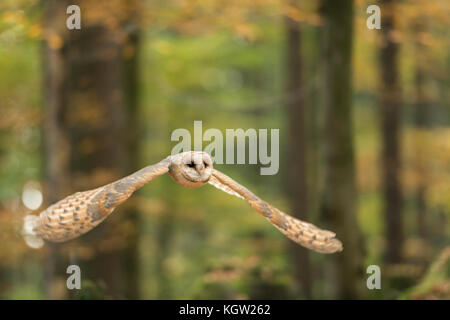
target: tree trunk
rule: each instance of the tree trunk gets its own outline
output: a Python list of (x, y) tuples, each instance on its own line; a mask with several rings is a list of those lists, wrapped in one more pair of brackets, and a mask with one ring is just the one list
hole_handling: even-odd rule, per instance
[[(135, 63), (137, 34), (128, 34), (125, 42), (118, 31), (104, 25), (101, 15), (95, 20), (84, 19), (84, 13), (99, 9), (85, 2), (82, 8), (82, 30), (67, 30), (65, 26), (67, 8), (71, 1), (51, 0), (44, 2), (47, 31), (45, 47), (46, 99), (45, 134), (46, 148), (45, 152), (47, 184), (50, 204), (73, 192), (86, 190), (108, 183), (125, 175), (136, 169), (137, 148), (135, 144), (129, 144), (130, 140), (136, 141), (136, 68)], [(92, 280), (97, 288), (104, 292), (104, 297), (82, 289), (80, 294), (86, 297), (138, 298), (137, 277), (137, 214), (126, 208), (119, 208), (116, 212), (94, 231), (69, 244), (52, 245), (46, 273), (47, 280), (65, 279), (67, 265), (75, 263), (81, 267), (82, 280)], [(47, 290), (49, 299), (67, 296), (67, 292), (59, 284), (59, 293), (52, 289)], [(125, 47), (134, 50), (132, 55), (126, 55)]]
[[(418, 177), (418, 184), (416, 188), (417, 229), (419, 235), (424, 238), (428, 235), (426, 218), (427, 214), (427, 207), (425, 198), (427, 190), (427, 179), (426, 175), (427, 167), (427, 155), (424, 155), (421, 151), (427, 142), (425, 136), (422, 136), (423, 131), (429, 126), (429, 108), (428, 101), (425, 90), (425, 77), (426, 73), (424, 69), (425, 59), (425, 46), (416, 39), (415, 48), (415, 113), (414, 115), (416, 128), (419, 134), (419, 139), (416, 140), (416, 152), (415, 167)], [(419, 34), (424, 31), (423, 23), (417, 22), (415, 26), (415, 32)]]
[(400, 147), (399, 143), (400, 135), (401, 105), (401, 95), (398, 76), (398, 67), (397, 63), (398, 49), (398, 45), (393, 38), (395, 28), (393, 0), (383, 0), (381, 9), (382, 15), (382, 30), (381, 28), (382, 45), (380, 54), (381, 74), (381, 103), (380, 107), (381, 115), (382, 153), (383, 187), (385, 208), (386, 232), (386, 261), (391, 263), (400, 262), (402, 258), (403, 232), (403, 204), (400, 180)]
[(338, 1), (332, 0), (323, 0), (322, 9), (324, 20), (324, 35), (325, 91), (325, 102), (327, 111), (326, 128), (327, 147), (326, 152), (326, 168), (325, 189), (323, 205), (323, 215), (327, 221), (331, 221), (338, 238), (342, 240), (344, 248), (343, 252), (336, 255), (337, 265), (338, 298), (344, 299), (361, 297), (363, 282), (362, 273), (363, 259), (361, 237), (356, 217), (357, 195), (355, 181), (354, 150), (352, 128), (352, 89), (351, 84), (352, 74), (351, 69), (353, 26), (353, 0)]
[[(66, 80), (65, 59), (63, 50), (56, 50), (51, 48), (49, 42), (45, 42), (43, 50), (45, 97), (44, 122), (44, 172), (46, 183), (46, 200), (47, 204), (53, 203), (70, 194), (70, 144), (65, 127), (63, 116), (67, 97), (65, 93)], [(44, 263), (44, 274), (45, 294), (47, 298), (54, 299), (63, 297), (59, 289), (60, 278), (63, 273), (64, 265), (67, 267), (68, 261), (63, 262), (64, 258), (59, 253), (59, 249), (58, 245), (48, 243), (48, 256)], [(55, 34), (60, 34), (64, 33), (63, 26), (55, 22), (61, 19), (65, 20), (63, 6), (59, 5), (54, 1), (47, 1), (42, 3), (44, 4), (46, 27)], [(63, 294), (68, 294), (65, 290)]]
[[(297, 217), (302, 220), (308, 220), (307, 189), (306, 161), (307, 157), (306, 152), (306, 139), (305, 102), (302, 77), (301, 36), (300, 27), (299, 23), (290, 19), (286, 19), (287, 37), (287, 56), (288, 90), (288, 96), (293, 98), (288, 101), (289, 143), (289, 150), (288, 160), (289, 174), (288, 179), (291, 205), (293, 216)], [(308, 251), (295, 244), (291, 244), (296, 272), (296, 277), (299, 287), (301, 287), (304, 297), (308, 299), (312, 299), (312, 281), (311, 266)]]
[[(135, 24), (137, 19), (135, 11), (129, 18), (127, 24), (130, 29), (128, 33), (129, 39), (127, 45), (130, 52), (125, 57), (124, 74), (125, 80), (124, 87), (124, 102), (126, 109), (127, 118), (126, 125), (127, 125), (126, 144), (128, 156), (128, 162), (127, 166), (131, 172), (140, 167), (138, 161), (138, 143), (139, 139), (138, 122), (139, 73), (138, 54), (140, 50), (140, 35), (139, 30)], [(125, 273), (128, 280), (125, 290), (125, 296), (130, 299), (136, 299), (140, 297), (139, 280), (139, 231), (138, 227), (141, 223), (140, 219), (139, 212), (133, 208), (127, 208), (128, 221), (134, 227), (127, 240), (128, 246), (124, 253), (123, 260), (125, 267)]]

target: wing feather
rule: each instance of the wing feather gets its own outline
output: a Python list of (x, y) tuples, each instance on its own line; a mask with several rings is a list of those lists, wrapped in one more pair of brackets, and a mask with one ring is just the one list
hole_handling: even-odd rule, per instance
[(327, 230), (323, 230), (310, 223), (305, 222), (288, 215), (274, 207), (258, 197), (249, 190), (221, 172), (214, 169), (211, 177), (209, 183), (215, 187), (225, 192), (245, 200), (250, 204), (250, 206), (265, 217), (281, 232), (286, 236), (295, 242), (309, 249), (322, 253), (332, 253), (342, 251), (343, 247), (341, 242), (335, 238), (335, 233)]
[(38, 216), (29, 215), (25, 218), (23, 230), (23, 235), (27, 243), (32, 247), (37, 248), (43, 245), (43, 239), (53, 242), (64, 242), (77, 237), (88, 232), (106, 219), (114, 210), (117, 207), (129, 198), (135, 191), (154, 179), (168, 172), (171, 159), (167, 158), (154, 165), (148, 166), (128, 176), (104, 186), (91, 190), (82, 192), (78, 192), (67, 197), (50, 206)]
[(239, 194), (232, 189), (221, 183), (220, 182), (216, 177), (212, 176), (211, 177), (208, 183), (212, 185), (218, 189), (227, 193), (231, 195), (235, 196), (239, 198), (244, 199), (244, 197)]

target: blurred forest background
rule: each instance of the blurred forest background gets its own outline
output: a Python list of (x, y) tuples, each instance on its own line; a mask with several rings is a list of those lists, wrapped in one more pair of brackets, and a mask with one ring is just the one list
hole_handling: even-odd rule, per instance
[[(7, 299), (198, 299), (320, 299), (343, 298), (368, 299), (450, 299), (450, 176), (449, 39), (450, 3), (445, 0), (364, 1), (212, 0), (129, 1), (123, 0), (1, 0), (0, 13), (0, 298)], [(342, 254), (320, 255), (293, 244), (242, 201), (207, 186), (193, 190), (183, 189), (165, 175), (144, 187), (95, 230), (77, 240), (36, 250), (26, 246), (21, 234), (23, 216), (38, 213), (52, 203), (72, 193), (103, 185), (166, 157), (176, 143), (169, 140), (175, 128), (193, 129), (194, 120), (203, 120), (203, 129), (280, 128), (280, 173), (261, 177), (258, 165), (215, 165), (281, 210), (336, 232), (345, 245)], [(68, 264), (78, 264), (82, 271), (82, 289), (69, 291), (66, 286)], [(81, 7), (81, 30), (66, 29), (66, 8), (73, 3)], [(368, 290), (366, 267), (373, 264), (381, 266), (382, 290)], [(366, 27), (368, 5), (381, 6), (381, 30)]]

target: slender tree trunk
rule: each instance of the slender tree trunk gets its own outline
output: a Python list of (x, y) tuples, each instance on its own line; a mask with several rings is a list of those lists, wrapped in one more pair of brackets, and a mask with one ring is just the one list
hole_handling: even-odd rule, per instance
[[(424, 86), (425, 86), (425, 75), (426, 73), (424, 69), (425, 59), (425, 47), (418, 41), (416, 41), (415, 46), (415, 116), (415, 123), (417, 131), (423, 131), (429, 126), (429, 107)], [(421, 135), (424, 132), (419, 132), (419, 138), (416, 142), (417, 151), (416, 154), (416, 168), (418, 179), (418, 184), (416, 190), (417, 227), (418, 234), (424, 238), (428, 235), (426, 218), (427, 214), (427, 207), (425, 198), (427, 190), (427, 179), (426, 175), (427, 167), (426, 161), (428, 156), (423, 154), (422, 149), (427, 142), (426, 137)], [(424, 31), (423, 23), (417, 22), (415, 29), (417, 34)]]
[(353, 0), (347, 0), (337, 1), (333, 0), (323, 0), (322, 9), (324, 20), (324, 55), (326, 71), (325, 82), (325, 100), (327, 111), (326, 183), (323, 206), (325, 218), (331, 221), (339, 239), (343, 241), (344, 251), (336, 255), (337, 263), (337, 272), (338, 298), (361, 298), (363, 282), (362, 273), (363, 259), (361, 237), (356, 217), (357, 203), (357, 195), (355, 181), (354, 153), (352, 127), (352, 72), (351, 68), (353, 29)]
[[(47, 204), (52, 204), (70, 193), (70, 144), (63, 118), (64, 111), (67, 97), (65, 93), (66, 81), (65, 58), (63, 50), (59, 50), (51, 48), (47, 40), (43, 49), (45, 98), (44, 121), (44, 168), (46, 184), (46, 200)], [(68, 264), (62, 262), (63, 259), (59, 253), (58, 245), (49, 243), (47, 247), (48, 258), (44, 261), (44, 272), (45, 294), (47, 298), (54, 299), (62, 297), (59, 291), (58, 275), (63, 274), (64, 265)], [(48, 29), (53, 30), (54, 34), (60, 34), (64, 33), (63, 26), (55, 22), (61, 19), (65, 20), (64, 11), (52, 1), (43, 1), (45, 13), (45, 22)]]
[[(87, 190), (110, 182), (136, 170), (136, 144), (127, 144), (132, 140), (136, 141), (136, 74), (135, 57), (137, 41), (137, 34), (128, 35), (127, 41), (123, 41), (123, 35), (103, 24), (103, 20), (82, 20), (82, 30), (70, 30), (65, 29), (66, 9), (72, 2), (61, 0), (47, 0), (45, 4), (45, 20), (49, 22), (45, 47), (45, 56), (47, 104), (45, 123), (46, 148), (45, 155), (49, 202), (54, 202), (75, 191)], [(48, 259), (47, 276), (49, 283), (54, 279), (65, 279), (67, 265), (75, 263), (81, 267), (83, 280), (91, 280), (110, 298), (138, 298), (137, 267), (137, 215), (127, 208), (120, 208), (107, 221), (94, 231), (71, 243), (52, 246), (50, 259)], [(85, 1), (82, 10), (99, 10)], [(54, 291), (48, 290), (48, 298), (62, 297)], [(82, 247), (90, 249), (86, 255), (78, 255)], [(80, 291), (86, 298), (97, 298), (89, 293)], [(135, 53), (126, 56), (125, 46)]]
[[(418, 177), (418, 184), (416, 188), (416, 199), (417, 221), (417, 228), (418, 234), (422, 237), (427, 237), (427, 224), (426, 217), (427, 207), (425, 198), (427, 189), (426, 174), (426, 155), (422, 154), (422, 148), (426, 141), (426, 137), (421, 135), (422, 132), (419, 132), (419, 138), (416, 142), (417, 146), (416, 160), (416, 169)], [(428, 108), (427, 108), (423, 90), (424, 73), (420, 66), (417, 66), (415, 78), (416, 92), (416, 109), (415, 116), (416, 128), (421, 131), (425, 129), (427, 123), (428, 113)]]
[[(127, 171), (131, 172), (140, 167), (138, 161), (139, 152), (138, 147), (139, 137), (138, 108), (139, 88), (139, 68), (138, 57), (140, 50), (140, 33), (137, 24), (137, 8), (133, 2), (129, 2), (133, 9), (124, 24), (128, 31), (128, 40), (125, 46), (127, 49), (123, 51), (124, 62), (124, 85), (124, 104), (126, 111), (126, 126), (125, 145), (128, 156)], [(127, 239), (127, 247), (123, 255), (123, 260), (125, 276), (127, 283), (125, 287), (125, 297), (132, 299), (136, 299), (140, 297), (139, 277), (139, 237), (140, 233), (138, 228), (141, 223), (139, 212), (132, 207), (127, 209), (126, 215), (132, 229), (129, 233)]]
[(400, 179), (400, 166), (401, 166), (399, 141), (400, 137), (401, 105), (401, 95), (398, 74), (398, 65), (397, 61), (398, 53), (398, 45), (393, 38), (395, 28), (394, 13), (395, 11), (392, 0), (383, 0), (381, 9), (382, 15), (382, 27), (381, 31), (382, 45), (380, 54), (381, 74), (381, 103), (380, 108), (381, 114), (382, 154), (383, 186), (385, 208), (386, 232), (386, 261), (392, 263), (401, 261), (402, 257), (403, 233), (403, 203)]
[[(305, 108), (304, 87), (302, 81), (302, 76), (301, 37), (300, 27), (299, 23), (290, 19), (286, 19), (287, 37), (287, 55), (288, 93), (291, 98), (288, 104), (289, 138), (289, 176), (288, 176), (290, 195), (290, 201), (293, 215), (303, 220), (308, 220), (308, 206), (306, 163), (306, 133)], [(312, 280), (311, 266), (308, 251), (295, 244), (291, 245), (293, 253), (296, 272), (297, 281), (302, 290), (304, 297), (308, 299), (312, 298)]]

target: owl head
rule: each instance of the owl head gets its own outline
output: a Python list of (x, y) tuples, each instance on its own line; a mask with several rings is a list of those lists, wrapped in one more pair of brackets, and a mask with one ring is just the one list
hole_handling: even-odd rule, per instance
[(188, 151), (190, 152), (185, 152), (171, 156), (171, 164), (169, 167), (169, 174), (176, 182), (184, 187), (191, 188), (196, 188), (202, 186), (208, 182), (211, 176), (213, 168), (212, 160), (209, 154), (202, 152)]

